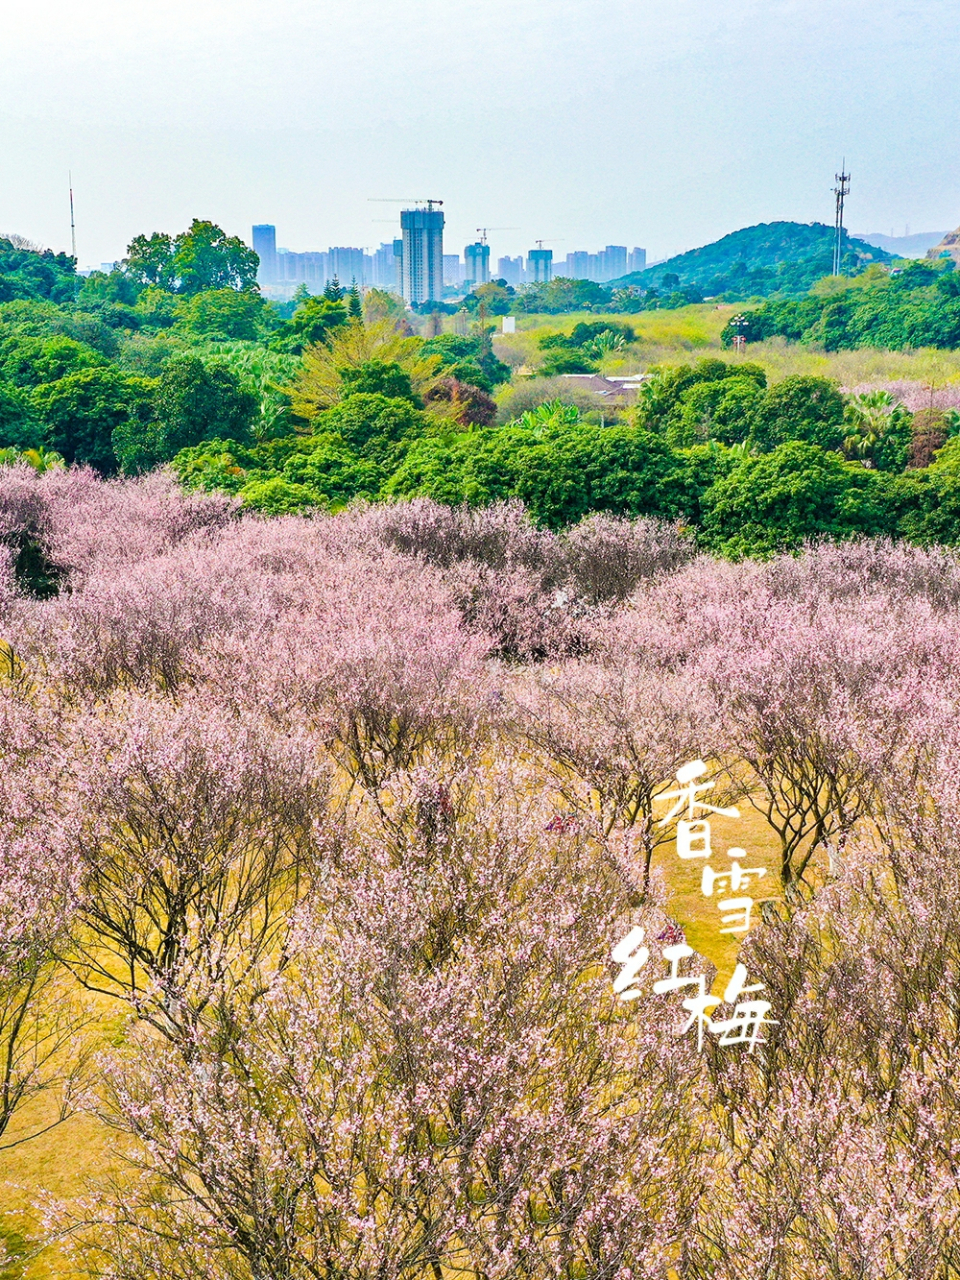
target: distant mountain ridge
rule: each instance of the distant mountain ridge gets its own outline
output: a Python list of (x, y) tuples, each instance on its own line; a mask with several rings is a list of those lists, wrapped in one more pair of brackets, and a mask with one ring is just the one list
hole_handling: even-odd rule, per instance
[[(832, 272), (835, 228), (821, 223), (774, 222), (745, 228), (729, 234), (714, 243), (687, 252), (613, 282), (614, 287), (633, 285), (662, 292), (681, 291), (736, 298), (779, 293), (790, 297), (805, 294), (816, 279)], [(892, 261), (892, 255), (877, 246), (843, 233), (840, 271), (854, 275), (872, 263)]]
[(879, 233), (853, 233), (854, 237), (880, 248), (894, 255), (909, 258), (921, 258), (930, 249), (939, 244), (947, 232), (924, 232), (901, 236), (886, 235)]

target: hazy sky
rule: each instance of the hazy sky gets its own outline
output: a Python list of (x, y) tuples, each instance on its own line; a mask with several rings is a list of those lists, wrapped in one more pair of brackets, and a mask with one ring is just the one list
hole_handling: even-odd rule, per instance
[(832, 178), (844, 155), (854, 178), (847, 225), (861, 231), (939, 230), (960, 224), (960, 4), (949, 0), (463, 0), (23, 0), (5, 5), (0, 43), (0, 231), (16, 231), (57, 248), (69, 248), (67, 170), (73, 169), (80, 264), (114, 259), (138, 231), (180, 230), (198, 215), (249, 238), (252, 222), (276, 222), (280, 244), (297, 250), (391, 239), (398, 205), (369, 203), (372, 197), (441, 197), (447, 217), (447, 249), (460, 251), (479, 225), (505, 229), (490, 232), (493, 255), (524, 252), (543, 236), (558, 255), (611, 242), (645, 246), (653, 259), (709, 241), (743, 225), (779, 219), (832, 221)]

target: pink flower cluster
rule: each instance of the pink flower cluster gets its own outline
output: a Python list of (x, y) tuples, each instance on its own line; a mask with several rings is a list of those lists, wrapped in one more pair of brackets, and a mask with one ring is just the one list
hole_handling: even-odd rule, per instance
[[(63, 1118), (79, 1097), (120, 1133), (128, 1168), (89, 1201), (57, 1208), (57, 1227), (104, 1276), (415, 1278), (466, 1273), (491, 1280), (825, 1277), (948, 1277), (960, 1267), (958, 1004), (960, 973), (960, 562), (953, 553), (866, 542), (736, 566), (699, 557), (674, 527), (598, 516), (561, 536), (536, 529), (516, 504), (467, 513), (420, 501), (314, 518), (259, 519), (220, 498), (185, 497), (166, 477), (103, 483), (84, 471), (35, 473), (0, 470), (0, 1047), (11, 1071), (0, 1101), (0, 1135), (16, 1132), (24, 1101), (57, 1087)], [(755, 1056), (677, 1038), (662, 999), (615, 1000), (610, 949), (633, 926), (673, 946), (684, 926), (665, 915), (659, 852), (674, 834), (651, 821), (655, 798), (684, 762), (710, 760), (719, 802), (757, 808), (778, 840), (781, 887), (741, 952), (779, 1019)], [(127, 1012), (125, 1023), (79, 1028), (68, 1017), (85, 990)], [(73, 1052), (81, 1032), (97, 1056)]]

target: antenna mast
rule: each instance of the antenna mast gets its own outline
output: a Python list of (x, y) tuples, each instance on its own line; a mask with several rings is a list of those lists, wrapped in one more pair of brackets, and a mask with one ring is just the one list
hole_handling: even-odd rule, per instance
[(76, 249), (75, 222), (74, 213), (74, 201), (72, 183), (72, 172), (68, 171), (70, 214), (71, 238), (72, 256), (76, 262)]
[(835, 237), (833, 263), (833, 276), (840, 275), (841, 246), (843, 229), (844, 205), (845, 199), (850, 190), (850, 175), (845, 170), (845, 159), (843, 160), (840, 174), (834, 176), (837, 185), (834, 189), (836, 200), (835, 225)]

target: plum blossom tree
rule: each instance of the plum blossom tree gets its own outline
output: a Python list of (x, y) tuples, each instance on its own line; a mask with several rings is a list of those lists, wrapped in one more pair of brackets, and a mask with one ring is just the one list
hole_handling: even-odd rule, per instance
[[(39, 1136), (66, 1119), (73, 1109), (74, 1089), (85, 1062), (78, 1042), (82, 1018), (64, 999), (62, 976), (56, 964), (57, 949), (68, 925), (74, 901), (75, 875), (69, 852), (76, 825), (69, 809), (62, 813), (53, 798), (66, 767), (55, 717), (31, 707), (18, 693), (0, 692), (0, 975), (0, 1151)], [(12, 1121), (25, 1106), (50, 1089), (58, 1092), (57, 1104), (43, 1113), (46, 1118), (11, 1128)]]
[[(64, 1106), (41, 1102), (50, 1121), (66, 1113), (78, 1071), (131, 1165), (84, 1208), (84, 1266), (126, 1280), (423, 1280), (620, 1280), (673, 1274), (685, 1280), (956, 1280), (960, 893), (957, 887), (960, 563), (955, 553), (865, 542), (736, 566), (694, 557), (678, 529), (601, 517), (558, 535), (537, 528), (515, 504), (468, 512), (419, 501), (325, 516), (261, 519), (224, 500), (183, 496), (166, 476), (105, 483), (78, 469), (36, 474), (8, 466), (0, 475), (0, 1053), (0, 1147), (35, 1131), (25, 1107), (53, 1085), (66, 1087)], [(789, 896), (771, 901), (740, 954), (776, 1019), (755, 1055), (676, 1035), (678, 1008), (653, 992), (666, 923), (650, 813), (659, 788), (693, 756), (714, 762), (779, 835)], [(125, 1008), (96, 1061), (76, 1056), (69, 1017), (87, 986)], [(610, 948), (639, 923), (652, 951), (630, 1007), (615, 999)], [(25, 532), (53, 569), (50, 592), (33, 591), (16, 564)]]
[(67, 963), (83, 987), (121, 998), (154, 1029), (168, 1036), (182, 1035), (211, 1002), (224, 999), (232, 985), (246, 980), (266, 959), (276, 965), (284, 953), (287, 924), (316, 865), (318, 842), (315, 826), (323, 811), (324, 782), (305, 743), (290, 737), (280, 738), (250, 717), (240, 719), (191, 699), (175, 708), (154, 697), (117, 697), (106, 707), (83, 716), (76, 727), (74, 801), (83, 818), (73, 855), (78, 871), (77, 903)]
[(547, 805), (520, 801), (505, 769), (496, 779), (461, 777), (460, 814), (439, 840), (424, 835), (424, 802), (436, 797), (436, 781), (422, 771), (400, 783), (394, 800), (410, 821), (385, 827), (372, 807), (336, 852), (331, 871), (301, 914), (292, 960), (260, 994), (240, 991), (182, 1042), (141, 1053), (114, 1076), (113, 1122), (134, 1138), (143, 1180), (119, 1191), (110, 1225), (94, 1241), (119, 1263), (109, 1274), (192, 1276), (440, 1277), (453, 1271), (476, 1276), (623, 1275), (663, 1271), (691, 1228), (709, 1172), (711, 1154), (698, 1118), (696, 1054), (667, 1031), (648, 1000), (623, 1017), (614, 1006), (604, 956), (626, 903), (623, 890), (579, 840), (543, 836)]
[(652, 859), (657, 846), (675, 838), (672, 828), (660, 829), (654, 819), (654, 798), (681, 765), (706, 753), (716, 732), (709, 703), (686, 678), (649, 671), (635, 656), (612, 645), (596, 650), (588, 661), (568, 661), (516, 680), (510, 686), (516, 730), (538, 750), (544, 767), (568, 811), (598, 820), (606, 837), (629, 832), (639, 869), (637, 878), (641, 894), (649, 891)]
[[(815, 902), (755, 935), (748, 948), (750, 971), (764, 981), (778, 1012), (778, 1026), (762, 1060), (713, 1056), (709, 1064), (732, 1184), (732, 1211), (702, 1258), (700, 1274), (853, 1277), (950, 1277), (959, 1260), (956, 1244), (960, 1207), (953, 1120), (960, 1102), (950, 1064), (957, 1051), (957, 1017), (951, 989), (957, 970), (956, 835), (927, 822), (878, 847), (875, 839), (852, 842), (841, 873)], [(891, 857), (907, 875), (890, 876)]]

